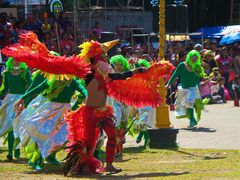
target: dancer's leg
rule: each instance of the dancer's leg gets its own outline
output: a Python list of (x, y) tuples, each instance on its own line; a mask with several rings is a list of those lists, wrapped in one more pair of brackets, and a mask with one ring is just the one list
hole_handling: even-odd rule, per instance
[(107, 135), (108, 139), (106, 147), (106, 161), (107, 165), (106, 167), (106, 171), (111, 172), (112, 172), (116, 173), (121, 171), (121, 169), (117, 168), (115, 168), (112, 164), (114, 160), (114, 157), (116, 145), (116, 133), (113, 121), (110, 119), (109, 119), (105, 121), (103, 125), (103, 129)]
[(14, 143), (14, 138), (13, 131), (9, 131), (11, 132), (8, 132), (8, 153), (7, 158), (10, 160), (12, 160), (12, 156)]
[(187, 110), (188, 112), (190, 123), (189, 127), (193, 127), (197, 125), (197, 122), (194, 116), (194, 109), (192, 108), (188, 108)]

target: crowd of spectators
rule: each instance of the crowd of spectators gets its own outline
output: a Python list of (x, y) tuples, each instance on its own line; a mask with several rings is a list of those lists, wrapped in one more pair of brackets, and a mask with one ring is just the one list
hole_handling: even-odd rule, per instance
[[(200, 90), (202, 97), (209, 97), (211, 103), (223, 103), (230, 99), (240, 98), (240, 94), (239, 90), (240, 86), (240, 48), (239, 44), (235, 44), (226, 46), (219, 46), (216, 40), (205, 41), (203, 45), (197, 44), (191, 41), (176, 42), (172, 41), (166, 43), (165, 56), (165, 60), (169, 61), (176, 66), (181, 62), (185, 60), (187, 54), (190, 50), (195, 49), (201, 53), (202, 63), (208, 78), (200, 80)], [(27, 31), (34, 31), (39, 37), (40, 41), (44, 42), (49, 50), (58, 52), (62, 55), (70, 55), (75, 54), (79, 51), (78, 46), (80, 44), (84, 41), (92, 39), (95, 40), (101, 40), (101, 36), (102, 30), (99, 23), (97, 21), (89, 32), (87, 36), (83, 37), (80, 33), (74, 34), (73, 25), (64, 12), (52, 17), (46, 14), (43, 14), (38, 17), (32, 15), (28, 16), (26, 20), (22, 21), (15, 18), (4, 13), (1, 13), (0, 20), (0, 48), (13, 43), (17, 41), (17, 35), (22, 32)], [(120, 54), (127, 58), (132, 68), (139, 59), (145, 59), (148, 61), (158, 60), (158, 50), (152, 43), (148, 45), (148, 42), (143, 40), (141, 44), (129, 45), (119, 45), (114, 53), (115, 54)], [(169, 91), (170, 94), (176, 90), (177, 82)], [(171, 103), (171, 98), (167, 100)]]

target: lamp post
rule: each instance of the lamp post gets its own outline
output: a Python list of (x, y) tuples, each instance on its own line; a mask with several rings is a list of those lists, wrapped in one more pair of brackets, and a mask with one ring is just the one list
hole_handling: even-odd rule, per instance
[[(163, 102), (161, 104), (157, 109), (156, 107), (156, 123), (155, 125), (157, 129), (149, 129), (150, 141), (150, 145), (149, 143), (150, 148), (176, 148), (177, 146), (176, 140), (178, 131), (178, 129), (176, 129), (172, 128), (172, 126), (170, 122), (169, 113), (169, 107), (166, 103), (166, 98), (165, 98), (167, 94), (165, 87), (164, 79), (162, 78), (161, 77), (159, 84), (159, 93), (162, 98)], [(160, 60), (164, 60), (165, 35), (165, 0), (159, 0), (159, 56)]]

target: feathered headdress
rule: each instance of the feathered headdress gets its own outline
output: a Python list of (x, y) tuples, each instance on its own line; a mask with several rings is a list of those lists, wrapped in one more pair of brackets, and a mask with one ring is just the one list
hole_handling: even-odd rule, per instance
[(111, 56), (110, 63), (111, 64), (115, 65), (113, 64), (118, 63), (122, 64), (124, 71), (129, 71), (130, 70), (130, 66), (129, 65), (128, 60), (121, 55), (116, 55), (112, 57)]
[[(202, 78), (205, 78), (206, 76), (205, 71), (204, 73), (204, 68), (202, 66), (201, 61), (201, 57), (200, 53), (196, 50), (194, 50), (190, 51), (187, 55), (186, 59), (186, 63), (191, 67), (193, 72), (198, 76)], [(197, 57), (197, 61), (196, 62), (192, 62), (191, 58), (193, 58), (191, 57), (195, 56)]]
[(84, 58), (87, 63), (90, 63), (90, 58), (99, 58), (104, 54), (102, 53), (107, 53), (111, 48), (119, 42), (119, 41), (118, 39), (111, 41), (109, 41), (104, 43), (100, 43), (96, 41), (85, 42), (78, 47), (81, 48), (81, 52), (78, 56), (82, 58)]

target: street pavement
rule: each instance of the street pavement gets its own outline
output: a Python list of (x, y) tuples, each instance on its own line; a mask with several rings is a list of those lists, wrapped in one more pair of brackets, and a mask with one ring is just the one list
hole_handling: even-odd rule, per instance
[[(174, 128), (178, 128), (179, 132), (177, 136), (177, 142), (180, 148), (198, 148), (202, 149), (206, 148), (215, 149), (240, 149), (240, 107), (233, 107), (233, 101), (229, 101), (225, 104), (221, 104), (207, 105), (206, 108), (206, 112), (202, 112), (202, 118), (197, 128), (196, 129), (188, 130), (186, 128), (189, 123), (189, 119), (175, 119), (174, 111), (170, 111), (170, 120)], [(125, 146), (137, 146), (134, 139), (129, 136), (127, 142)]]

